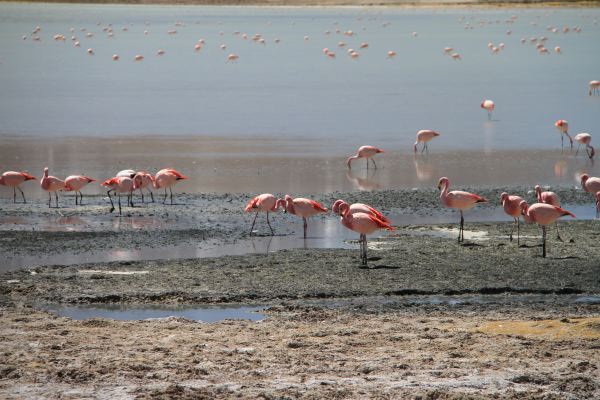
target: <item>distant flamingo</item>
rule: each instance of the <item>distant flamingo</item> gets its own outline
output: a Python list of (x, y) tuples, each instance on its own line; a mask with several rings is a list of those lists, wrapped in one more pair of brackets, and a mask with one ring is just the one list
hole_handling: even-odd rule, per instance
[(542, 237), (543, 257), (546, 257), (546, 226), (557, 221), (561, 217), (567, 215), (575, 218), (575, 215), (559, 207), (543, 203), (536, 203), (530, 206), (524, 201), (520, 203), (521, 210), (524, 220), (528, 223), (537, 223), (542, 226)]
[(351, 206), (346, 203), (341, 203), (339, 210), (342, 215), (340, 221), (343, 226), (360, 234), (361, 254), (361, 265), (366, 268), (367, 264), (367, 239), (366, 235), (371, 234), (377, 230), (384, 229), (392, 231), (395, 230), (390, 224), (379, 219), (375, 216), (369, 213), (357, 212), (354, 213), (350, 211)]
[(58, 209), (58, 198), (57, 191), (65, 188), (65, 182), (53, 176), (48, 175), (49, 170), (47, 166), (44, 169), (44, 175), (40, 182), (41, 188), (49, 193), (49, 202), (48, 204), (51, 208), (51, 193), (54, 192), (56, 200), (56, 206)]
[(491, 120), (492, 111), (494, 110), (495, 106), (493, 101), (491, 100), (485, 100), (480, 104), (481, 108), (483, 108), (487, 110), (488, 114), (488, 120)]
[[(95, 179), (90, 178), (86, 176), (78, 175), (71, 175), (66, 178), (64, 182), (65, 186), (64, 191), (74, 191), (75, 195), (76, 205), (82, 205), (83, 194), (81, 193), (81, 189), (88, 184), (95, 181)], [(81, 199), (78, 203), (78, 192)]]
[(600, 81), (596, 80), (593, 80), (589, 82), (589, 95), (592, 96), (592, 94), (600, 94)]
[(423, 143), (423, 147), (421, 151), (422, 154), (426, 149), (428, 153), (428, 142), (432, 140), (434, 138), (440, 135), (438, 132), (431, 130), (421, 130), (417, 132), (416, 137), (416, 141), (414, 144), (414, 153), (418, 152), (417, 151), (417, 146), (419, 143)]
[[(356, 213), (363, 213), (372, 215), (376, 217), (380, 220), (384, 222), (389, 224), (391, 223), (381, 212), (374, 208), (368, 205), (360, 203), (354, 203), (350, 205), (349, 212), (353, 214)], [(342, 215), (340, 206), (343, 204), (349, 204), (343, 200), (339, 199), (333, 203), (332, 208), (333, 213), (338, 215)]]
[(568, 121), (564, 120), (565, 119), (560, 119), (555, 122), (555, 125), (561, 135), (561, 148), (564, 148), (564, 135), (565, 135), (569, 138), (571, 148), (573, 148), (573, 140), (568, 133)]
[(19, 185), (24, 182), (30, 180), (35, 180), (36, 178), (26, 172), (7, 171), (3, 173), (0, 177), (0, 185), (8, 186), (9, 187), (13, 187), (13, 202), (16, 203), (16, 188), (20, 191), (23, 199), (23, 203), (27, 203), (23, 192)]
[(390, 59), (394, 58), (397, 54), (395, 51), (391, 50), (387, 52), (387, 58)]
[(132, 194), (134, 189), (134, 183), (133, 179), (129, 177), (118, 176), (107, 180), (100, 185), (104, 186), (108, 188), (107, 194), (111, 203), (111, 208), (109, 212), (113, 212), (115, 209), (110, 193), (112, 191), (118, 194), (119, 215), (123, 214), (122, 213), (121, 206), (121, 193), (127, 193), (128, 206), (134, 207)]
[(510, 195), (504, 191), (501, 195), (501, 203), (503, 207), (504, 212), (515, 219), (509, 236), (511, 242), (513, 239), (513, 234), (516, 224), (517, 228), (517, 245), (520, 246), (520, 224), (521, 208), (520, 203), (524, 201), (522, 197), (514, 195)]
[(236, 62), (239, 58), (239, 56), (235, 54), (234, 55), (233, 53), (228, 55), (227, 62)]
[(138, 190), (139, 188), (142, 200), (142, 203), (144, 203), (144, 198), (143, 189), (146, 189), (149, 193), (154, 204), (154, 200), (153, 193), (150, 189), (153, 185), (154, 177), (150, 174), (146, 172), (141, 171), (136, 173), (133, 177), (134, 183), (134, 190)]
[(250, 234), (252, 234), (255, 223), (259, 212), (265, 212), (266, 214), (267, 223), (273, 236), (274, 232), (270, 224), (269, 217), (269, 212), (276, 212), (280, 207), (285, 209), (285, 200), (281, 199), (277, 199), (274, 195), (268, 193), (259, 195), (250, 200), (250, 201), (245, 208), (244, 212), (252, 212), (257, 211), (251, 227)]
[(461, 218), (460, 221), (460, 226), (458, 240), (459, 243), (464, 241), (464, 222), (463, 211), (472, 208), (478, 203), (482, 203), (487, 202), (487, 200), (475, 194), (463, 191), (455, 191), (447, 192), (450, 185), (450, 180), (446, 177), (441, 177), (438, 183), (438, 189), (441, 189), (440, 200), (445, 207), (459, 209)]
[(156, 173), (154, 180), (154, 187), (157, 189), (165, 188), (165, 194), (163, 204), (165, 204), (167, 196), (167, 187), (170, 192), (170, 196), (171, 206), (173, 203), (173, 199), (172, 186), (180, 180), (188, 179), (188, 178), (176, 170), (171, 168), (163, 169)]
[(30, 176), (27, 172), (5, 171), (0, 178), (0, 185), (12, 187), (13, 189), (13, 203), (17, 203), (17, 188), (21, 194), (23, 198), (23, 204), (27, 203), (27, 200), (25, 200), (25, 194), (19, 185), (24, 182), (29, 181), (37, 178), (34, 176)]
[(319, 203), (313, 200), (304, 198), (293, 198), (287, 194), (285, 197), (286, 206), (285, 209), (288, 213), (302, 217), (303, 221), (303, 230), (304, 232), (303, 237), (306, 238), (307, 232), (307, 218), (309, 218), (320, 213), (326, 213), (327, 209)]
[(598, 203), (598, 195), (600, 192), (600, 178), (596, 177), (591, 177), (587, 174), (583, 174), (580, 179), (581, 181), (582, 189), (586, 192), (594, 194), (596, 198), (596, 218), (599, 218), (600, 208), (599, 210), (600, 203)]
[(365, 158), (367, 162), (367, 170), (369, 167), (369, 158), (373, 163), (375, 169), (377, 168), (376, 164), (373, 158), (376, 154), (385, 152), (383, 150), (373, 146), (361, 146), (357, 151), (356, 155), (350, 157), (346, 160), (349, 169), (351, 169), (351, 163), (354, 159)]
[(586, 146), (586, 152), (589, 158), (593, 159), (595, 152), (594, 147), (590, 145), (591, 139), (592, 141), (592, 136), (588, 133), (580, 133), (576, 135), (575, 135), (573, 139), (579, 143), (579, 145), (577, 149), (576, 154), (577, 155), (580, 148), (582, 144)]
[[(537, 201), (540, 203), (548, 204), (552, 205), (556, 207), (560, 207), (560, 201), (558, 196), (555, 192), (547, 191), (542, 192), (540, 185), (536, 185), (535, 190)], [(557, 232), (557, 239), (562, 242), (559, 232), (558, 223), (556, 224)]]

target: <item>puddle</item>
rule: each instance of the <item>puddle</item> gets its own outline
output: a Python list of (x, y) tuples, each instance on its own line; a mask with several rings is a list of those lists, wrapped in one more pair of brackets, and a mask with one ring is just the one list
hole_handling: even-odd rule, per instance
[(263, 313), (264, 307), (251, 307), (245, 306), (227, 307), (213, 306), (191, 307), (142, 307), (138, 308), (126, 307), (118, 305), (73, 306), (53, 305), (42, 305), (37, 308), (56, 314), (62, 317), (67, 317), (76, 320), (83, 320), (93, 318), (104, 318), (116, 320), (142, 320), (173, 317), (180, 317), (192, 320), (210, 323), (230, 319), (259, 321), (265, 319), (266, 315)]

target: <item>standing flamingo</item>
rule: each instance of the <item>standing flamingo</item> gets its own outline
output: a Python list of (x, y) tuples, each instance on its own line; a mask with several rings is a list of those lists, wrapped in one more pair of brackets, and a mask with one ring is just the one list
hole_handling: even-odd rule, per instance
[(188, 179), (188, 178), (176, 170), (171, 168), (167, 168), (161, 170), (157, 172), (154, 178), (154, 187), (157, 189), (165, 188), (165, 195), (163, 200), (163, 204), (165, 204), (167, 196), (167, 187), (170, 192), (170, 196), (171, 206), (173, 203), (173, 199), (172, 186), (180, 180)]
[(524, 201), (520, 203), (521, 210), (524, 219), (527, 223), (531, 223), (535, 222), (542, 226), (542, 237), (543, 257), (546, 257), (546, 226), (556, 221), (561, 217), (567, 215), (575, 218), (575, 215), (570, 212), (559, 207), (543, 203), (536, 203), (530, 206)]
[(383, 150), (373, 146), (361, 146), (355, 155), (350, 157), (346, 161), (349, 169), (351, 169), (351, 163), (354, 159), (365, 158), (367, 162), (367, 170), (369, 167), (369, 160), (371, 160), (376, 170), (377, 168), (376, 164), (373, 158), (376, 154), (385, 152)]
[[(552, 205), (556, 207), (560, 207), (560, 201), (558, 196), (555, 192), (547, 191), (542, 192), (540, 185), (536, 185), (535, 190), (537, 201), (540, 203), (548, 204)], [(558, 223), (556, 224), (557, 232), (557, 240), (562, 241), (559, 232)]]
[[(375, 216), (378, 219), (384, 222), (389, 224), (391, 223), (381, 212), (374, 208), (368, 205), (360, 203), (355, 203), (349, 206), (349, 212), (353, 214), (359, 212)], [(349, 204), (343, 200), (339, 199), (333, 203), (332, 208), (333, 213), (338, 215), (342, 215), (340, 208), (342, 204)]]
[(303, 229), (304, 233), (303, 237), (306, 238), (307, 234), (307, 218), (309, 218), (320, 213), (326, 213), (327, 209), (319, 203), (313, 200), (304, 198), (293, 198), (286, 194), (285, 199), (286, 206), (285, 211), (289, 213), (303, 218)]
[(592, 136), (588, 133), (580, 133), (574, 136), (574, 140), (578, 142), (579, 144), (578, 149), (577, 147), (576, 156), (582, 144), (586, 146), (586, 152), (589, 158), (593, 159), (595, 152), (594, 147), (590, 145), (591, 139), (592, 141)]
[(450, 180), (446, 177), (441, 177), (438, 183), (438, 189), (441, 189), (440, 200), (445, 207), (459, 209), (461, 218), (460, 219), (460, 226), (458, 240), (459, 243), (464, 241), (464, 222), (463, 211), (472, 208), (478, 203), (482, 203), (487, 202), (487, 200), (475, 194), (463, 191), (455, 191), (447, 192), (450, 185)]
[[(74, 191), (75, 195), (76, 205), (82, 205), (83, 194), (81, 193), (81, 189), (88, 184), (95, 181), (95, 179), (90, 178), (86, 176), (78, 175), (71, 175), (66, 178), (64, 182), (65, 182), (65, 186), (64, 191)], [(78, 203), (78, 192), (81, 199)]]
[(274, 195), (268, 193), (259, 195), (250, 200), (250, 201), (245, 208), (244, 212), (250, 212), (257, 211), (251, 227), (250, 234), (251, 235), (259, 212), (265, 212), (266, 214), (267, 223), (270, 229), (272, 235), (274, 235), (274, 232), (270, 224), (269, 217), (269, 212), (275, 212), (281, 207), (285, 209), (285, 200), (281, 199), (277, 199)]
[(356, 212), (351, 212), (351, 206), (344, 202), (340, 204), (339, 209), (342, 215), (340, 221), (343, 226), (360, 234), (361, 254), (361, 265), (366, 268), (367, 264), (367, 239), (366, 235), (371, 234), (379, 229), (396, 230), (390, 224), (381, 220), (370, 213)]
[(134, 207), (133, 201), (133, 197), (134, 183), (133, 179), (129, 177), (118, 176), (107, 180), (100, 185), (104, 186), (108, 188), (107, 194), (111, 203), (111, 208), (109, 212), (113, 212), (115, 209), (110, 193), (112, 191), (117, 193), (118, 197), (119, 215), (122, 215), (121, 202), (121, 193), (127, 193), (128, 206)]
[(600, 190), (600, 178), (596, 177), (591, 177), (587, 174), (582, 174), (581, 177), (581, 181), (582, 189), (586, 192), (594, 194), (596, 198), (596, 218), (598, 218), (600, 212), (599, 208), (600, 204), (598, 201)]
[(504, 212), (510, 216), (513, 217), (514, 221), (509, 237), (511, 242), (513, 239), (513, 234), (516, 224), (517, 228), (517, 245), (520, 246), (520, 224), (521, 208), (520, 203), (524, 201), (522, 197), (514, 195), (510, 195), (504, 191), (501, 195), (501, 203), (503, 207)]
[(16, 188), (20, 191), (23, 199), (23, 203), (27, 203), (23, 192), (19, 185), (24, 182), (30, 180), (35, 180), (36, 178), (26, 172), (7, 171), (3, 173), (0, 177), (0, 185), (8, 186), (9, 187), (13, 187), (13, 202), (16, 203)]
[(493, 101), (488, 99), (487, 99), (483, 101), (480, 106), (488, 111), (488, 120), (491, 120), (492, 111), (494, 110), (495, 106)]
[(134, 183), (134, 190), (140, 189), (140, 195), (141, 193), (142, 203), (144, 203), (144, 198), (143, 189), (146, 189), (149, 193), (151, 197), (151, 201), (154, 203), (153, 193), (149, 188), (153, 186), (154, 178), (152, 175), (146, 172), (141, 171), (136, 173), (133, 177)]
[(56, 206), (58, 209), (58, 198), (57, 191), (65, 188), (65, 182), (53, 176), (48, 175), (49, 170), (47, 166), (44, 169), (44, 175), (40, 182), (41, 188), (49, 193), (49, 207), (51, 207), (51, 193), (54, 192), (56, 200)]
[(565, 119), (560, 119), (555, 122), (555, 125), (561, 135), (561, 148), (564, 148), (564, 135), (565, 135), (569, 138), (571, 148), (573, 148), (573, 140), (568, 133), (568, 121), (564, 120)]
[(421, 151), (422, 154), (426, 149), (428, 153), (428, 142), (432, 140), (434, 138), (440, 135), (438, 132), (431, 130), (421, 130), (417, 132), (416, 137), (416, 141), (414, 144), (414, 153), (418, 152), (417, 151), (417, 146), (419, 143), (423, 143), (423, 147)]

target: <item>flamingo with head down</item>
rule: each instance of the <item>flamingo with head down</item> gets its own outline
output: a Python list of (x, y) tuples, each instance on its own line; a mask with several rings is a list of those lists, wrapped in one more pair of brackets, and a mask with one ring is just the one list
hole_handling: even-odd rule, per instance
[(571, 148), (573, 148), (573, 140), (568, 133), (568, 121), (564, 120), (565, 119), (560, 119), (555, 122), (555, 125), (561, 135), (561, 148), (564, 148), (564, 137), (565, 135), (569, 138)]
[[(86, 176), (80, 175), (71, 175), (64, 180), (65, 184), (64, 191), (75, 191), (75, 205), (82, 205), (83, 195), (81, 191), (82, 188), (90, 183), (95, 181), (95, 179), (90, 178)], [(78, 202), (78, 193), (81, 199)]]
[(327, 209), (322, 205), (314, 200), (303, 198), (293, 198), (287, 194), (285, 197), (285, 211), (288, 213), (299, 216), (303, 219), (303, 236), (306, 240), (307, 234), (307, 219), (320, 213), (326, 213)]
[(150, 193), (152, 203), (154, 203), (153, 193), (150, 189), (154, 183), (154, 177), (150, 174), (146, 172), (141, 171), (136, 173), (133, 177), (134, 183), (134, 190), (139, 189), (141, 195), (142, 203), (144, 203), (144, 196), (143, 189), (145, 189)]
[(501, 203), (503, 207), (504, 212), (510, 216), (513, 217), (514, 221), (509, 237), (511, 242), (513, 239), (513, 234), (516, 224), (517, 228), (517, 245), (520, 246), (520, 224), (521, 208), (520, 203), (524, 201), (522, 197), (515, 195), (510, 195), (504, 191), (501, 195)]
[(111, 203), (111, 207), (110, 212), (113, 212), (115, 209), (114, 204), (110, 195), (111, 191), (117, 193), (118, 197), (119, 215), (123, 214), (122, 213), (121, 202), (121, 193), (127, 193), (127, 200), (129, 206), (134, 207), (133, 198), (134, 182), (132, 178), (125, 176), (118, 176), (107, 180), (100, 185), (104, 186), (108, 188), (107, 194)]
[(281, 199), (277, 199), (274, 195), (267, 193), (256, 196), (252, 199), (250, 201), (245, 208), (244, 212), (256, 212), (251, 228), (250, 233), (251, 235), (253, 233), (253, 229), (259, 212), (265, 212), (266, 214), (267, 223), (270, 229), (272, 235), (274, 235), (274, 232), (270, 224), (269, 217), (269, 212), (275, 212), (281, 207), (285, 210), (285, 200)]
[(582, 144), (586, 146), (586, 152), (589, 158), (592, 159), (595, 155), (595, 151), (594, 147), (590, 145), (592, 138), (592, 136), (588, 133), (580, 133), (576, 135), (575, 135), (573, 139), (579, 143), (576, 153), (576, 156)]
[(341, 204), (348, 204), (349, 206), (349, 212), (353, 214), (359, 212), (372, 215), (382, 221), (386, 223), (391, 223), (381, 212), (374, 208), (368, 205), (361, 203), (354, 203), (349, 205), (346, 201), (339, 199), (333, 203), (332, 208), (332, 212), (338, 215), (342, 215), (341, 208)]
[(422, 154), (426, 150), (428, 154), (428, 142), (432, 140), (434, 138), (441, 135), (437, 132), (432, 130), (421, 130), (417, 132), (416, 136), (416, 140), (413, 147), (414, 149), (414, 153), (418, 152), (417, 151), (417, 146), (419, 143), (423, 143), (423, 147), (421, 151)]
[(171, 206), (173, 203), (173, 199), (172, 186), (181, 180), (188, 179), (188, 178), (176, 170), (171, 168), (167, 168), (161, 170), (157, 172), (154, 178), (154, 188), (159, 189), (164, 188), (165, 192), (165, 195), (163, 200), (163, 204), (165, 204), (167, 197), (167, 187), (170, 192), (170, 196)]
[(536, 223), (542, 227), (542, 245), (543, 251), (542, 256), (546, 258), (546, 226), (557, 221), (561, 217), (567, 215), (575, 218), (575, 215), (570, 212), (559, 207), (543, 203), (536, 203), (530, 206), (523, 200), (520, 204), (521, 209), (524, 220), (528, 223)]
[(369, 167), (369, 160), (373, 161), (374, 168), (377, 169), (377, 166), (373, 158), (377, 154), (385, 152), (383, 150), (373, 146), (361, 146), (357, 152), (354, 156), (350, 156), (346, 161), (348, 168), (351, 169), (351, 162), (356, 159), (362, 158), (366, 159), (367, 163), (367, 170)]

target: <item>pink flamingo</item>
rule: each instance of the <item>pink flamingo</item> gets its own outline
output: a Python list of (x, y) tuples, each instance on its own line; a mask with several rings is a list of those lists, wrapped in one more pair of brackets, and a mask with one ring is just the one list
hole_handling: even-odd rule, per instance
[[(355, 203), (349, 206), (349, 211), (351, 214), (358, 213), (363, 213), (375, 216), (378, 219), (384, 222), (389, 224), (391, 223), (381, 212), (374, 208), (368, 205), (360, 203)], [(333, 203), (332, 208), (332, 212), (338, 215), (342, 215), (340, 208), (342, 204), (349, 204), (343, 200), (339, 199)]]
[(354, 213), (350, 211), (351, 206), (344, 202), (340, 204), (339, 209), (342, 215), (340, 221), (343, 226), (360, 234), (361, 254), (361, 265), (366, 268), (367, 264), (367, 236), (365, 235), (371, 234), (377, 230), (384, 229), (392, 231), (395, 230), (390, 224), (379, 219), (370, 213), (356, 212)]
[[(538, 202), (541, 203), (552, 205), (556, 207), (560, 207), (560, 201), (558, 196), (555, 192), (547, 191), (542, 192), (540, 185), (536, 185), (535, 188), (536, 197)], [(556, 224), (557, 232), (557, 238), (559, 241), (563, 241), (559, 234), (558, 223)]]
[(118, 172), (115, 176), (118, 177), (128, 177), (132, 179), (133, 179), (137, 172), (136, 171), (131, 169), (126, 169), (128, 170), (122, 170)]
[(115, 209), (110, 193), (112, 191), (118, 194), (119, 215), (123, 214), (122, 213), (121, 206), (121, 193), (127, 193), (128, 206), (134, 207), (133, 200), (132, 201), (134, 187), (134, 183), (133, 179), (129, 177), (118, 176), (107, 180), (100, 185), (104, 186), (108, 188), (107, 194), (111, 203), (111, 208), (109, 212), (113, 212)]
[[(76, 205), (82, 205), (83, 194), (81, 193), (81, 189), (88, 184), (95, 181), (95, 179), (90, 178), (86, 176), (78, 175), (71, 175), (66, 178), (64, 182), (65, 184), (64, 191), (74, 191), (75, 195)], [(81, 199), (78, 203), (78, 192)]]
[(320, 213), (326, 213), (327, 209), (319, 203), (313, 200), (304, 198), (293, 198), (286, 194), (285, 199), (286, 206), (285, 207), (285, 211), (289, 213), (303, 218), (303, 223), (304, 233), (303, 237), (306, 238), (307, 230), (307, 218), (309, 218)]
[(357, 151), (356, 155), (350, 157), (346, 160), (349, 169), (351, 169), (351, 163), (354, 159), (365, 158), (367, 162), (367, 170), (369, 167), (369, 158), (373, 163), (376, 170), (377, 168), (376, 164), (373, 158), (376, 154), (385, 152), (383, 150), (373, 146), (361, 146)]
[(49, 170), (47, 166), (44, 169), (44, 175), (40, 182), (41, 188), (49, 193), (49, 207), (51, 207), (51, 193), (54, 192), (56, 200), (56, 206), (58, 209), (58, 198), (57, 191), (65, 188), (65, 182), (53, 176), (49, 176), (48, 173)]
[(19, 185), (24, 182), (30, 180), (35, 180), (36, 178), (26, 172), (7, 171), (3, 173), (0, 177), (0, 185), (11, 187), (13, 187), (13, 202), (16, 203), (16, 189), (18, 189), (21, 193), (24, 203), (27, 203), (23, 192)]
[(569, 138), (571, 148), (573, 148), (573, 140), (568, 133), (568, 121), (564, 120), (565, 119), (560, 119), (555, 122), (555, 125), (561, 135), (561, 148), (564, 148), (564, 135), (565, 135)]
[(596, 198), (596, 218), (600, 217), (600, 202), (597, 200), (600, 199), (599, 195), (600, 191), (600, 178), (596, 177), (591, 177), (587, 174), (582, 174), (581, 177), (581, 181), (582, 189), (586, 192), (594, 194)]
[(586, 152), (589, 158), (593, 159), (595, 152), (594, 148), (590, 143), (592, 139), (592, 136), (588, 133), (580, 133), (574, 136), (574, 140), (578, 142), (579, 144), (578, 149), (577, 147), (576, 156), (582, 144), (586, 146)]
[(144, 203), (144, 198), (143, 189), (146, 189), (149, 193), (151, 197), (152, 202), (154, 203), (153, 193), (150, 189), (153, 185), (154, 181), (154, 177), (150, 174), (146, 172), (141, 171), (136, 173), (133, 177), (134, 183), (134, 190), (140, 189), (140, 195), (141, 193), (142, 203)]
[(520, 224), (521, 208), (520, 203), (524, 201), (522, 197), (514, 195), (510, 195), (504, 191), (500, 197), (504, 212), (510, 216), (513, 217), (514, 221), (509, 237), (511, 242), (513, 239), (513, 234), (516, 223), (517, 229), (517, 241), (518, 247), (520, 244)]
[(423, 147), (421, 151), (422, 154), (426, 149), (428, 153), (428, 142), (432, 140), (434, 138), (440, 135), (438, 132), (431, 130), (421, 130), (417, 132), (416, 137), (416, 141), (414, 144), (414, 153), (418, 152), (417, 151), (417, 146), (419, 143), (423, 143)]
[(250, 234), (251, 235), (259, 212), (265, 212), (266, 214), (267, 223), (270, 229), (272, 235), (274, 235), (274, 232), (270, 224), (269, 217), (269, 212), (275, 212), (281, 207), (285, 210), (285, 200), (281, 199), (277, 199), (274, 195), (266, 193), (256, 196), (252, 199), (250, 201), (245, 208), (244, 212), (250, 212), (257, 211), (251, 227)]
[(167, 187), (170, 192), (170, 196), (171, 206), (173, 203), (173, 199), (172, 186), (180, 180), (188, 179), (188, 178), (176, 170), (171, 168), (167, 168), (161, 170), (156, 173), (154, 180), (154, 187), (157, 189), (165, 188), (165, 196), (163, 202), (165, 204), (167, 196)]
[(482, 203), (487, 202), (487, 200), (475, 194), (463, 191), (455, 191), (447, 192), (450, 185), (450, 180), (446, 177), (441, 177), (438, 183), (438, 189), (442, 189), (440, 196), (441, 202), (445, 207), (459, 209), (461, 218), (460, 219), (460, 226), (458, 240), (459, 243), (464, 241), (464, 222), (463, 211), (472, 208), (478, 203)]
[(589, 82), (589, 95), (592, 96), (592, 94), (600, 94), (600, 81), (596, 80), (593, 80)]
[(491, 120), (492, 111), (494, 110), (495, 106), (493, 101), (488, 99), (482, 102), (480, 106), (485, 109), (488, 113), (488, 120)]
[(519, 204), (520, 205), (524, 219), (527, 223), (531, 223), (535, 222), (542, 226), (542, 237), (543, 257), (546, 257), (546, 226), (557, 221), (561, 217), (567, 215), (575, 218), (575, 215), (570, 212), (559, 207), (543, 203), (536, 203), (530, 206), (524, 201)]

